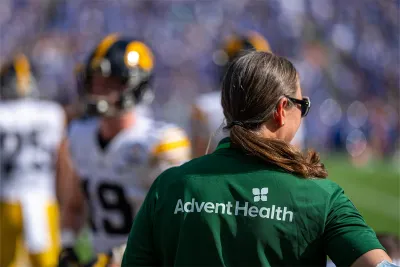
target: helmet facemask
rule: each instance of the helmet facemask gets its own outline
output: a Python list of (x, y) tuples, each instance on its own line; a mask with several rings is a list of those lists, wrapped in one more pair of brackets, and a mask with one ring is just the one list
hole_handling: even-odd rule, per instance
[[(115, 117), (123, 114), (132, 109), (136, 104), (144, 102), (149, 105), (153, 98), (153, 93), (150, 86), (151, 76), (145, 73), (141, 73), (141, 70), (136, 70), (127, 78), (123, 78), (116, 76), (105, 77), (101, 72), (96, 72), (91, 78), (90, 83), (87, 83), (86, 93), (84, 95), (84, 101), (86, 108), (86, 113), (89, 115), (94, 116)], [(109, 88), (104, 88), (103, 92), (99, 93), (95, 92), (96, 89), (92, 88), (99, 82), (93, 79), (101, 79), (100, 81), (106, 81), (104, 86), (107, 86), (107, 80), (112, 79), (121, 81), (121, 83), (114, 86), (110, 86)]]
[(110, 46), (104, 54), (100, 56), (97, 49), (89, 59), (85, 69), (81, 73), (81, 81), (78, 85), (81, 89), (81, 95), (86, 107), (86, 111), (88, 115), (96, 116), (113, 117), (121, 115), (130, 110), (139, 103), (150, 104), (154, 97), (151, 86), (153, 63), (153, 56), (151, 51), (144, 43), (133, 40), (118, 40)]

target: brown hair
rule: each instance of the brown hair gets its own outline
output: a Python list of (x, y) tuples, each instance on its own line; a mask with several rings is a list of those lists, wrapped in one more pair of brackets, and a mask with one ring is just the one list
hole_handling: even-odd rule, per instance
[(229, 67), (222, 83), (222, 97), (221, 101), (227, 123), (227, 129), (230, 129), (230, 134), (231, 140), (234, 145), (238, 146), (250, 154), (258, 157), (269, 163), (276, 165), (289, 172), (305, 178), (312, 177), (324, 178), (328, 175), (324, 166), (320, 161), (319, 155), (314, 151), (309, 151), (307, 155), (304, 155), (299, 151), (289, 144), (281, 140), (260, 137), (256, 132), (260, 126), (271, 118), (280, 99), (285, 95), (294, 96), (297, 90), (298, 76), (296, 69), (290, 61), (282, 57), (277, 56), (267, 52), (260, 52), (249, 52), (235, 59)]

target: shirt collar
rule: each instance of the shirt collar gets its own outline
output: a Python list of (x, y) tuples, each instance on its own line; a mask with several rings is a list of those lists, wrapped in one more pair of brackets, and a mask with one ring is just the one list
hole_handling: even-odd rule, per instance
[(219, 142), (219, 143), (216, 149), (217, 150), (221, 149), (230, 148), (231, 146), (231, 139), (228, 137), (224, 138)]

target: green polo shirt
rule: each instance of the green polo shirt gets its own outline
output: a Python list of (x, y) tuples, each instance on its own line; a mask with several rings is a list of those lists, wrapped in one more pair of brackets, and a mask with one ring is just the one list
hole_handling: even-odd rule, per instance
[(305, 179), (295, 176), (245, 153), (241, 149), (231, 148), (229, 139), (223, 139), (214, 153), (193, 160), (179, 167), (171, 168), (159, 176), (152, 186), (134, 222), (127, 245), (122, 266), (259, 266), (325, 266), (327, 254), (337, 266), (349, 266), (361, 255), (373, 249), (383, 249), (372, 229), (367, 226), (364, 220), (352, 203), (337, 184), (327, 179)]

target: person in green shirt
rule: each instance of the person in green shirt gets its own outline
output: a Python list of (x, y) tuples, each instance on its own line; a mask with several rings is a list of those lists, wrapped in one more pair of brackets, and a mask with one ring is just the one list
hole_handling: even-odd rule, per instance
[(298, 73), (290, 61), (267, 52), (250, 52), (235, 59), (228, 69), (222, 85), (222, 105), (231, 137), (220, 142), (215, 152), (193, 160), (179, 167), (171, 168), (160, 175), (153, 184), (135, 220), (130, 234), (122, 263), (123, 267), (147, 266), (326, 266), (327, 254), (337, 266), (375, 266), (384, 260), (391, 261), (374, 233), (339, 186), (326, 178), (328, 174), (317, 153), (312, 151), (304, 155), (289, 144), (300, 125), (302, 117), (306, 116), (310, 107), (310, 100), (302, 96)]

